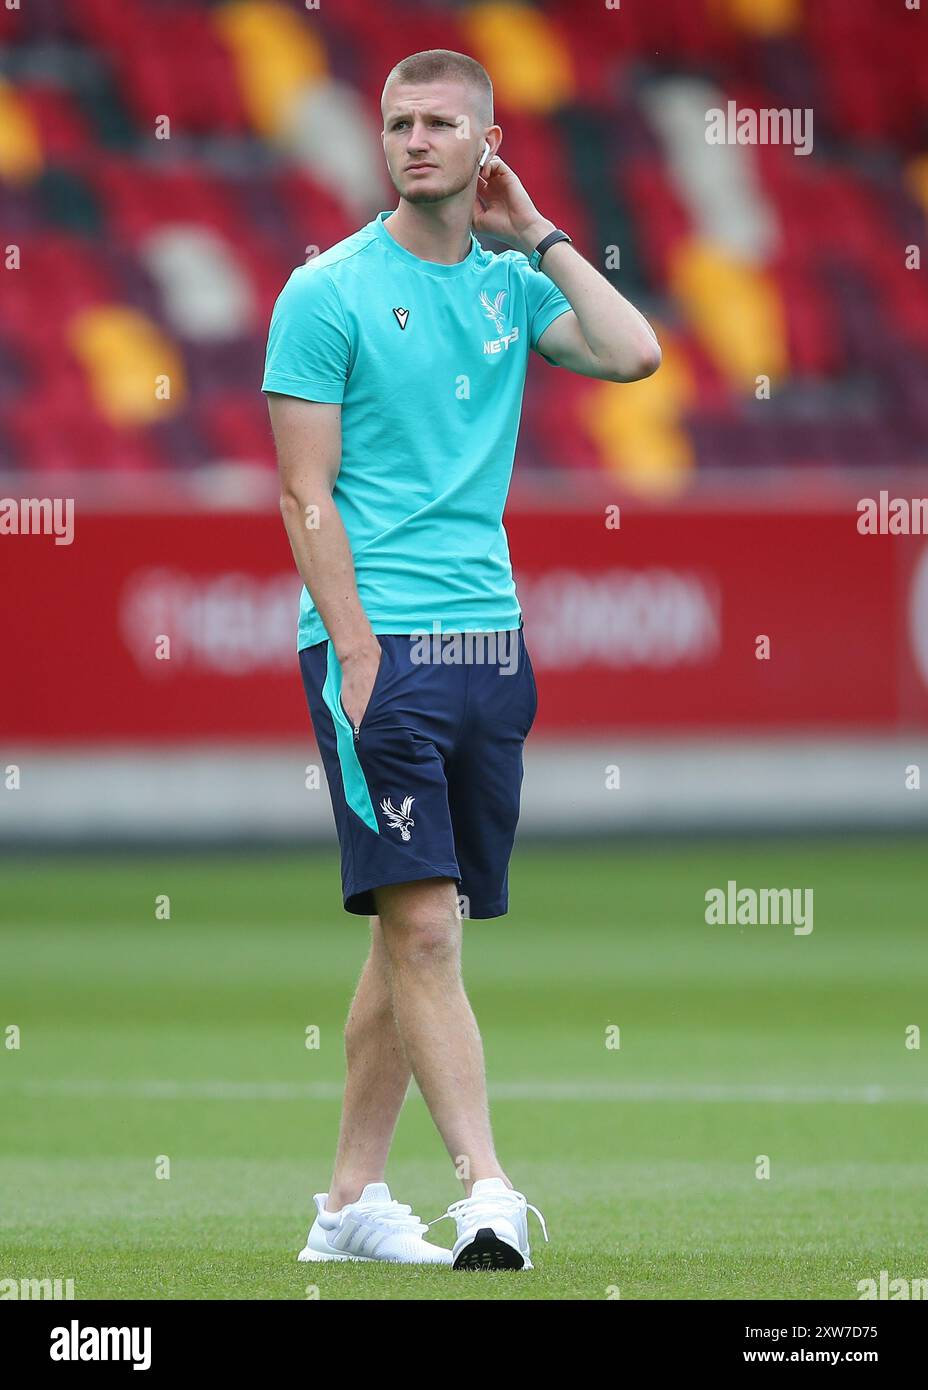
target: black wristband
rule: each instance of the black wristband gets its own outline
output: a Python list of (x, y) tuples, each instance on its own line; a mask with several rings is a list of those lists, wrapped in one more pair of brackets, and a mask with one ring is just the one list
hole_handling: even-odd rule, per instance
[(529, 262), (533, 270), (539, 271), (542, 257), (551, 246), (562, 240), (572, 244), (572, 239), (565, 231), (558, 229), (546, 235), (538, 244), (529, 258)]

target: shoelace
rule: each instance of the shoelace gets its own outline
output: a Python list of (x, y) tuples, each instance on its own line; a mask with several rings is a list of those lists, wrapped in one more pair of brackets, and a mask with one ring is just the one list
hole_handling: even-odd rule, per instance
[(355, 1212), (361, 1216), (370, 1216), (379, 1221), (383, 1221), (399, 1230), (415, 1231), (423, 1235), (429, 1227), (412, 1214), (411, 1205), (400, 1203), (394, 1199), (389, 1202), (363, 1203), (348, 1204), (343, 1210)]
[(541, 1212), (533, 1205), (528, 1203), (524, 1195), (512, 1189), (507, 1189), (506, 1193), (500, 1192), (462, 1198), (451, 1204), (443, 1215), (428, 1223), (428, 1227), (448, 1217), (456, 1218), (468, 1208), (468, 1217), (472, 1217), (475, 1223), (479, 1224), (481, 1219), (490, 1219), (501, 1200), (508, 1201), (520, 1211), (523, 1202), (527, 1210), (534, 1212), (540, 1221), (545, 1240), (549, 1240), (545, 1221)]

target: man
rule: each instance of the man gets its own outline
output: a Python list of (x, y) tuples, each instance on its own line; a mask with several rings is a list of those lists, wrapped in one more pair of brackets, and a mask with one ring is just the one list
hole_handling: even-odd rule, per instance
[[(508, 864), (518, 818), (523, 746), (538, 703), (501, 520), (514, 458), (529, 347), (573, 372), (617, 383), (649, 376), (660, 364), (660, 350), (649, 325), (538, 211), (517, 176), (498, 156), (503, 130), (494, 124), (491, 81), (481, 64), (461, 54), (436, 49), (407, 58), (389, 73), (382, 96), (384, 152), (400, 204), (292, 273), (273, 310), (264, 383), (279, 460), (282, 514), (303, 587), (297, 644), (308, 704), (327, 775), (341, 849), (344, 906), (371, 919), (372, 942), (346, 1025), (347, 1078), (334, 1171), (300, 1260), (360, 1259), (530, 1269), (526, 1198), (512, 1187), (493, 1149), (480, 1035), (460, 977), (462, 917), (497, 917), (508, 910)], [(458, 1225), (452, 1252), (428, 1243), (412, 1208), (393, 1200), (383, 1179), (388, 1149), (412, 1074), (464, 1183), (465, 1197), (448, 1209)], [(472, 228), (513, 248), (497, 256), (483, 250)]]

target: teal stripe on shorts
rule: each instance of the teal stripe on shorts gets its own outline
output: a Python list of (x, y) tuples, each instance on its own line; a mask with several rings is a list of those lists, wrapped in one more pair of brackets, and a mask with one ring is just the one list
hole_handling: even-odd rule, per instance
[(327, 641), (327, 672), (322, 694), (335, 724), (338, 756), (348, 807), (376, 833), (380, 833), (367, 782), (357, 755), (354, 732), (341, 703), (342, 675), (341, 668), (331, 640)]

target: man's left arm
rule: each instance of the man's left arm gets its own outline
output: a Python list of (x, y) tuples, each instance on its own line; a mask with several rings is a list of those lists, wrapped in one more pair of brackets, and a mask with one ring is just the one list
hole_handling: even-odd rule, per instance
[[(661, 364), (661, 350), (656, 337), (644, 316), (608, 282), (570, 243), (558, 241), (544, 255), (538, 273), (547, 275), (569, 302), (572, 310), (559, 315), (542, 333), (535, 347), (555, 364), (583, 375), (614, 382), (631, 382), (651, 376)], [(490, 162), (486, 177), (478, 179), (477, 200), (473, 221), (475, 231), (484, 231), (529, 256), (542, 239), (557, 227), (539, 214), (515, 173), (497, 156)]]
[[(547, 275), (571, 304), (571, 311), (559, 315), (540, 336), (536, 349), (557, 365), (587, 376), (615, 382), (630, 382), (649, 377), (661, 366), (662, 354), (656, 336), (644, 316), (626, 299), (568, 242), (557, 242), (545, 253), (538, 273)], [(541, 220), (520, 249), (528, 257), (544, 236), (556, 228), (550, 221)]]

